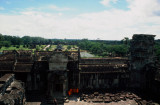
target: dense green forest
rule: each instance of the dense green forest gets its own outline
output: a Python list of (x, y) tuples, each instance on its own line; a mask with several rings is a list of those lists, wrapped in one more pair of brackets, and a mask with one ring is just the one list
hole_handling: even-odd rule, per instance
[(52, 42), (51, 40), (42, 38), (40, 37), (35, 37), (25, 36), (21, 38), (17, 36), (4, 35), (0, 34), (0, 48), (4, 46), (6, 47), (10, 47), (12, 45), (24, 45), (35, 44), (39, 43), (37, 44), (48, 44)]
[[(128, 55), (129, 50), (129, 46), (130, 42), (129, 38), (125, 37), (125, 38), (119, 41), (115, 40), (95, 40), (81, 39), (83, 40), (77, 39), (78, 40), (72, 39), (47, 39), (39, 37), (35, 37), (25, 36), (21, 38), (21, 37), (16, 36), (4, 35), (0, 34), (0, 48), (4, 47), (17, 46), (24, 46), (28, 48), (30, 44), (31, 45), (36, 45), (35, 47), (36, 49), (40, 49), (40, 45), (54, 44), (55, 45), (62, 44), (60, 45), (75, 45), (79, 47), (80, 49), (85, 50), (95, 55), (103, 57), (108, 56), (122, 56), (124, 57)], [(159, 58), (160, 60), (160, 40), (156, 40), (155, 43), (155, 53)], [(70, 46), (66, 48), (68, 48), (69, 49), (71, 49)], [(43, 45), (42, 47), (44, 47)]]
[(96, 55), (104, 57), (105, 56), (127, 56), (129, 48), (129, 42), (128, 44), (124, 44), (123, 41), (119, 44), (112, 44), (114, 43), (110, 44), (107, 44), (103, 42), (100, 42), (90, 41), (86, 39), (82, 40), (78, 43), (78, 45), (81, 49), (86, 50)]

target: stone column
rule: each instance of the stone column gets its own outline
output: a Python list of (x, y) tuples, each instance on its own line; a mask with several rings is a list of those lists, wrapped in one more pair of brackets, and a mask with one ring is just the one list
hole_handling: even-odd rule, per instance
[(96, 88), (99, 88), (98, 79), (98, 74), (95, 74), (96, 80)]
[(27, 88), (28, 90), (32, 90), (32, 87), (31, 76), (29, 72), (27, 75)]
[(81, 77), (80, 79), (80, 71), (78, 75), (79, 76), (78, 87), (80, 90), (80, 83), (81, 85), (80, 81)]
[(37, 86), (36, 79), (36, 74), (34, 74), (34, 89), (37, 90)]

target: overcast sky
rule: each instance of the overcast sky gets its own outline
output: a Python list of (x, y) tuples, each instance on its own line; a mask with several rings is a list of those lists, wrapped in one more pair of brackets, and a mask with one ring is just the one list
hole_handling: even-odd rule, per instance
[(120, 40), (126, 37), (131, 38), (133, 34), (150, 34), (157, 35), (155, 39), (160, 39), (160, 0), (0, 0), (0, 33), (10, 35), (16, 35), (21, 37), (25, 35), (34, 36), (38, 36), (46, 38), (52, 38), (83, 39), (81, 38), (95, 39), (99, 38), (103, 40)]

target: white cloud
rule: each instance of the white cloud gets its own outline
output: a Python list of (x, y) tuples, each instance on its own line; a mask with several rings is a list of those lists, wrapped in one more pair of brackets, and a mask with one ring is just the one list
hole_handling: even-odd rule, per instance
[(0, 6), (0, 10), (5, 10), (5, 8), (1, 7)]
[(133, 13), (137, 15), (151, 15), (156, 11), (160, 11), (160, 2), (159, 4), (158, 0), (128, 0), (129, 4), (130, 4), (129, 7), (132, 12)]
[(65, 8), (59, 7), (55, 5), (50, 5), (49, 8), (53, 10), (62, 11), (67, 11), (72, 9), (69, 8)]
[[(58, 11), (67, 11), (74, 10), (72, 8), (62, 7), (61, 7), (54, 5), (45, 5), (47, 6), (39, 7), (31, 7), (23, 9), (24, 12), (25, 11), (41, 11), (46, 10), (49, 11), (47, 10)], [(22, 9), (18, 9), (21, 10), (22, 10)]]
[(118, 0), (101, 0), (100, 3), (105, 6), (109, 6), (110, 2), (116, 3)]
[[(26, 35), (39, 36), (47, 38), (81, 38), (98, 39), (96, 38), (105, 39), (120, 40), (124, 38), (125, 37), (129, 37), (130, 39), (132, 35), (137, 33), (138, 34), (153, 34), (158, 35), (155, 37), (160, 39), (160, 16), (156, 14), (155, 13), (154, 15), (155, 11), (159, 11), (160, 9), (158, 1), (154, 0), (153, 0), (132, 0), (128, 1), (130, 10), (124, 11), (126, 10), (123, 10), (113, 9), (99, 12), (91, 13), (80, 14), (77, 16), (69, 18), (66, 18), (64, 14), (60, 13), (49, 13), (39, 12), (31, 10), (21, 12), (21, 14), (19, 15), (0, 15), (0, 33), (4, 34), (17, 35)], [(143, 1), (144, 4), (140, 4), (138, 3), (143, 3), (141, 2)]]

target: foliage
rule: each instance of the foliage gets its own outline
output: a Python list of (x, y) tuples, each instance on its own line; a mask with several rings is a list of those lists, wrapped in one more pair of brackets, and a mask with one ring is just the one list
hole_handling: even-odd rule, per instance
[[(76, 45), (77, 46), (81, 48), (79, 49), (86, 50), (97, 56), (103, 56), (101, 57), (108, 56), (126, 56), (128, 53), (130, 41), (129, 38), (126, 37), (120, 41), (112, 40), (92, 40), (84, 39), (80, 40), (70, 39), (46, 39), (39, 37), (35, 37), (25, 36), (21, 38), (17, 36), (13, 36), (5, 35), (0, 34), (0, 50), (6, 50), (23, 49), (25, 50), (32, 49), (33, 44), (35, 46), (34, 48), (38, 51), (40, 51), (44, 49), (45, 45), (51, 44), (52, 45), (50, 47), (45, 50), (49, 51), (53, 51), (56, 47), (56, 45), (60, 44), (65, 45), (66, 49), (67, 50), (71, 50), (69, 49), (73, 48), (71, 47)], [(156, 56), (160, 59), (160, 40), (156, 40), (155, 48), (155, 52)], [(52, 44), (53, 42), (54, 44), (53, 46)]]
[[(17, 36), (13, 36), (5, 35), (0, 34), (0, 46), (5, 46), (6, 44), (7, 43), (9, 44), (7, 45), (11, 44), (9, 45), (27, 45), (31, 44), (29, 45), (36, 44), (47, 44), (52, 43), (52, 41), (48, 39), (46, 39), (39, 37), (35, 37), (25, 36), (21, 38)], [(4, 41), (8, 41), (8, 42), (4, 42)]]
[(160, 60), (160, 43), (156, 43), (154, 47), (155, 49), (155, 53), (159, 60)]
[(1, 47), (5, 46), (6, 47), (10, 47), (11, 46), (11, 42), (7, 41), (0, 41), (0, 45)]
[(38, 45), (36, 45), (36, 51), (40, 51), (40, 46)]
[(129, 46), (124, 44), (114, 45), (110, 45), (103, 43), (97, 42), (93, 42), (86, 39), (83, 39), (82, 41), (78, 43), (78, 45), (81, 49), (90, 51), (92, 53), (99, 56), (126, 56), (128, 52)]
[(25, 44), (47, 44), (52, 42), (50, 42), (51, 40), (46, 39), (39, 37), (35, 37), (25, 36), (21, 38), (24, 45)]
[(1, 47), (0, 52), (2, 52), (4, 50), (32, 50), (28, 48), (24, 48), (23, 45), (20, 45), (18, 49), (17, 46), (10, 45), (12, 46), (8, 47)]
[(47, 49), (46, 47), (46, 51), (49, 51), (50, 50), (49, 46)]
[(128, 45), (130, 44), (130, 41), (128, 37), (123, 37), (125, 38), (121, 40), (123, 44)]
[(67, 47), (67, 50), (70, 50), (71, 48), (71, 46), (69, 44)]

